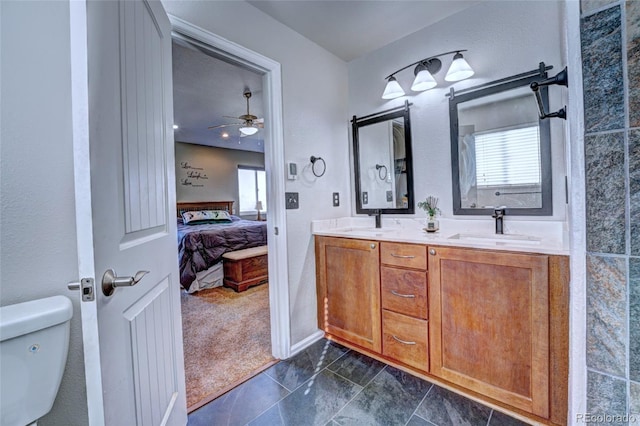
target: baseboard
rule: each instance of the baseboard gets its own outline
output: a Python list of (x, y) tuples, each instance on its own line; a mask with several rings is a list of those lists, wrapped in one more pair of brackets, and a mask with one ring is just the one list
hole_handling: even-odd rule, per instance
[(318, 330), (301, 341), (291, 346), (290, 353), (290, 357), (294, 356), (298, 353), (302, 351), (324, 337), (324, 333), (322, 330)]

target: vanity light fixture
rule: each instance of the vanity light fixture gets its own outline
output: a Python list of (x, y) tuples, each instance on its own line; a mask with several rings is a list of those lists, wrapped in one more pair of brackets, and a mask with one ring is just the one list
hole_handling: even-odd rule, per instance
[(440, 71), (443, 62), (437, 58), (447, 55), (454, 54), (452, 62), (444, 80), (451, 82), (463, 80), (470, 77), (474, 74), (473, 70), (464, 58), (461, 52), (465, 52), (467, 50), (456, 50), (432, 56), (410, 64), (394, 72), (385, 78), (387, 82), (382, 98), (385, 99), (393, 99), (405, 95), (404, 91), (396, 79), (395, 75), (400, 72), (415, 65), (414, 72), (415, 77), (411, 87), (411, 91), (423, 91), (431, 89), (438, 85), (433, 75)]

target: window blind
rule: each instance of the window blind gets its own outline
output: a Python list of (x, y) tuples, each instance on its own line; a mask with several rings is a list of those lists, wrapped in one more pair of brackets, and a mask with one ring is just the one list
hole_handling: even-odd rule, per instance
[(476, 180), (478, 187), (513, 185), (523, 186), (528, 185), (536, 185), (541, 183), (541, 174), (539, 132), (539, 125), (529, 125), (524, 127), (495, 131), (478, 133), (474, 134), (475, 141), (476, 167)]
[(259, 168), (248, 166), (239, 166), (238, 167), (239, 206), (239, 211), (242, 213), (255, 212), (256, 202), (261, 200), (263, 208), (262, 212), (267, 212), (266, 181), (266, 174), (264, 170)]

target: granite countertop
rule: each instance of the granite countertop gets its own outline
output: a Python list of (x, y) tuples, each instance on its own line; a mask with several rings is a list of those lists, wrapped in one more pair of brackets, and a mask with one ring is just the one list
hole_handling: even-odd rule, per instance
[(494, 220), (439, 219), (441, 229), (433, 234), (423, 231), (426, 219), (407, 218), (392, 218), (383, 216), (382, 227), (377, 230), (374, 225), (374, 218), (364, 217), (349, 217), (312, 221), (312, 234), (326, 236), (382, 241), (412, 243), (430, 245), (462, 247), (557, 255), (569, 255), (568, 233), (564, 222), (548, 221), (504, 220), (504, 235), (494, 234)]

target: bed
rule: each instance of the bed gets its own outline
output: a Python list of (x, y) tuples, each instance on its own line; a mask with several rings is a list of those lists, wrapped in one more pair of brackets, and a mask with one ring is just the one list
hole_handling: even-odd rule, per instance
[(222, 255), (228, 252), (249, 248), (267, 245), (267, 231), (266, 222), (245, 220), (232, 215), (230, 223), (183, 224), (182, 213), (190, 211), (217, 210), (232, 212), (233, 201), (218, 201), (216, 202), (199, 202), (177, 203), (178, 239), (180, 279), (181, 286), (190, 293), (203, 289), (217, 286), (222, 283)]

